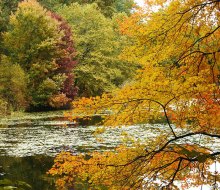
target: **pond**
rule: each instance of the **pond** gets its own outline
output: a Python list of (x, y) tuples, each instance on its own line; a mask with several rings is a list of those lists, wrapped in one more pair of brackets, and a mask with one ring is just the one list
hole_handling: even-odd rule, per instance
[[(169, 133), (169, 127), (163, 124), (147, 124), (124, 127), (110, 128), (106, 128), (102, 134), (93, 135), (99, 131), (103, 131), (103, 127), (98, 127), (90, 124), (78, 126), (71, 122), (66, 120), (59, 115), (50, 118), (46, 117), (31, 117), (20, 119), (10, 119), (6, 120), (2, 119), (0, 123), (0, 190), (3, 185), (4, 184), (13, 189), (14, 186), (20, 186), (19, 190), (23, 189), (42, 190), (55, 190), (54, 179), (46, 175), (46, 172), (52, 167), (54, 158), (60, 151), (69, 151), (75, 154), (80, 152), (112, 150), (121, 143), (126, 143), (129, 147), (130, 141), (135, 140), (143, 142), (146, 141), (150, 142), (160, 133)], [(194, 141), (201, 141), (201, 139), (195, 136)], [(220, 143), (216, 141), (215, 146), (220, 146)], [(189, 143), (189, 140), (185, 140)]]
[(6, 119), (2, 119), (0, 122), (0, 190), (3, 185), (11, 188), (19, 186), (22, 189), (30, 189), (30, 185), (32, 190), (55, 190), (54, 179), (46, 175), (46, 172), (52, 167), (54, 158), (60, 151), (70, 151), (76, 154), (80, 152), (113, 150), (117, 146), (125, 141), (129, 146), (129, 139), (126, 138), (131, 135), (132, 139), (143, 141), (153, 139), (161, 130), (167, 128), (162, 125), (141, 125), (125, 127), (112, 128), (108, 128), (101, 134), (93, 135), (99, 131), (103, 131), (103, 127), (99, 127), (90, 124), (78, 126), (56, 114), (51, 117), (46, 117), (37, 115), (33, 116)]

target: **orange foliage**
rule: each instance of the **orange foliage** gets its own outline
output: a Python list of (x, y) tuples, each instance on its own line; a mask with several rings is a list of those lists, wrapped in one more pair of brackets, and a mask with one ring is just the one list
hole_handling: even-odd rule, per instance
[[(148, 9), (152, 10), (154, 5), (158, 6), (157, 11), (146, 12), (142, 11), (135, 13), (121, 24), (122, 32), (132, 38), (134, 43), (126, 49), (121, 57), (140, 62), (141, 68), (133, 81), (109, 94), (104, 94), (100, 97), (83, 98), (73, 102), (73, 109), (69, 116), (73, 119), (99, 114), (104, 116), (104, 125), (109, 126), (127, 125), (150, 122), (163, 118), (167, 123), (168, 133), (159, 135), (153, 142), (147, 142), (143, 145), (133, 144), (134, 148), (125, 148), (110, 152), (89, 154), (89, 160), (82, 154), (74, 156), (68, 153), (62, 153), (57, 158), (63, 161), (55, 160), (55, 164), (50, 173), (61, 177), (62, 183), (68, 184), (66, 177), (72, 177), (75, 185), (80, 180), (88, 183), (90, 189), (102, 189), (101, 185), (108, 186), (108, 189), (158, 189), (163, 187), (169, 189), (178, 189), (173, 181), (180, 181), (184, 188), (194, 185), (213, 184), (220, 179), (209, 171), (210, 164), (219, 159), (220, 152), (215, 147), (205, 146), (212, 139), (220, 138), (220, 93), (219, 89), (220, 63), (219, 1), (188, 0), (183, 2), (179, 0), (167, 1), (163, 0), (158, 2), (148, 1)], [(202, 143), (191, 140), (200, 136), (207, 140)], [(155, 182), (156, 178), (159, 182)]]
[(55, 95), (49, 98), (49, 105), (52, 107), (56, 108), (60, 108), (64, 106), (69, 102), (70, 102), (71, 99), (66, 97), (66, 95), (62, 93), (61, 94)]

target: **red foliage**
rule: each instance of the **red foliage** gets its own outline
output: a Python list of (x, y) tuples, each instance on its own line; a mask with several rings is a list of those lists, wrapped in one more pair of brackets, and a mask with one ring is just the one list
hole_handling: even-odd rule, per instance
[(64, 35), (61, 40), (62, 41), (58, 44), (57, 44), (60, 49), (63, 53), (63, 56), (56, 60), (57, 65), (59, 66), (57, 70), (58, 73), (62, 73), (66, 75), (66, 79), (64, 82), (64, 84), (61, 90), (61, 93), (64, 93), (68, 98), (73, 99), (75, 95), (76, 96), (78, 89), (74, 84), (74, 79), (73, 70), (75, 66), (77, 63), (76, 58), (75, 60), (76, 51), (74, 47), (74, 41), (73, 43), (71, 28), (66, 21), (64, 21), (62, 17), (54, 13), (51, 13), (51, 17), (58, 21), (60, 23), (59, 28), (60, 32), (64, 33)]

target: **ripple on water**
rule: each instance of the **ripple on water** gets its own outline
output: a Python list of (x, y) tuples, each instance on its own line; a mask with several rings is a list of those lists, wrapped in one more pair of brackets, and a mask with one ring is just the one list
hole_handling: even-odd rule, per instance
[[(142, 142), (146, 141), (150, 141), (154, 139), (159, 134), (164, 132), (169, 133), (169, 129), (166, 125), (158, 124), (150, 125), (149, 123), (144, 125), (138, 125), (125, 127), (111, 128), (107, 128), (104, 133), (96, 136), (94, 134), (97, 128), (96, 126), (78, 127), (69, 127), (46, 125), (47, 126), (42, 125), (38, 126), (34, 125), (26, 126), (12, 126), (0, 128), (0, 156), (10, 156), (21, 157), (39, 155), (55, 156), (58, 153), (63, 150), (66, 151), (71, 151), (75, 153), (82, 152), (97, 150), (98, 151), (105, 150), (109, 150), (121, 144), (126, 136), (130, 136), (134, 139)], [(195, 135), (195, 138), (190, 142), (190, 139), (184, 139), (188, 142), (192, 143), (196, 142), (199, 143), (203, 141)], [(210, 146), (215, 146), (219, 148), (219, 142), (215, 141), (210, 143)], [(182, 140), (178, 143), (184, 143)]]
[[(78, 127), (71, 127), (71, 128), (59, 126), (52, 126), (45, 125), (35, 126), (13, 126), (2, 128), (0, 128), (0, 156), (13, 156), (20, 157), (38, 155), (42, 155), (55, 156), (59, 152), (63, 150), (67, 151), (80, 152), (95, 150), (108, 150), (113, 148), (117, 146), (122, 143), (123, 136), (121, 131), (125, 131), (129, 135), (133, 136), (134, 139), (143, 141), (149, 139), (149, 137), (153, 137), (158, 134), (156, 132), (152, 133), (151, 131), (156, 126), (149, 125), (133, 126), (117, 128), (110, 128), (106, 130), (103, 134), (96, 136), (93, 135), (97, 128), (96, 126)], [(101, 139), (101, 141), (97, 141), (97, 137)]]

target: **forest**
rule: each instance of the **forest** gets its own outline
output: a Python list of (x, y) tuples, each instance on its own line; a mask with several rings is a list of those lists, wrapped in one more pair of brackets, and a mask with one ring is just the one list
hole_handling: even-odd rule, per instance
[(70, 108), (71, 103), (74, 98), (83, 96), (87, 97), (100, 95), (104, 92), (110, 92), (113, 88), (118, 87), (134, 75), (137, 65), (131, 65), (127, 60), (122, 60), (118, 57), (124, 47), (132, 42), (128, 38), (120, 34), (117, 21), (129, 15), (134, 1), (102, 1), (97, 3), (94, 1), (66, 1), (65, 3), (57, 1), (22, 1), (16, 0), (14, 1), (1, 1), (1, 41), (0, 48), (1, 52), (0, 67), (1, 82), (0, 91), (0, 109), (2, 114), (8, 114), (14, 111), (37, 111)]
[[(69, 137), (61, 146), (55, 148), (56, 139), (52, 144), (56, 153), (52, 155), (53, 162), (45, 173), (45, 178), (54, 184), (53, 189), (60, 190), (183, 190), (193, 189), (203, 190), (220, 190), (220, 42), (220, 0), (145, 0), (143, 6), (139, 6), (132, 0), (12, 0), (1, 0), (0, 5), (1, 22), (0, 30), (0, 119), (17, 112), (36, 114), (40, 112), (64, 110), (63, 117), (69, 121), (60, 126), (53, 128), (47, 128), (35, 123), (24, 130), (32, 130), (37, 127), (46, 134), (51, 131), (55, 134), (57, 129), (61, 138)], [(53, 137), (49, 135), (40, 143), (46, 147), (46, 140)], [(8, 124), (2, 128), (4, 132), (11, 128)], [(5, 187), (0, 178), (0, 189)], [(97, 116), (99, 122), (91, 123)], [(21, 189), (17, 184), (13, 184), (16, 188)], [(80, 137), (84, 136), (75, 141), (75, 137)], [(87, 145), (84, 140), (89, 140)], [(83, 122), (87, 123), (84, 127)]]

